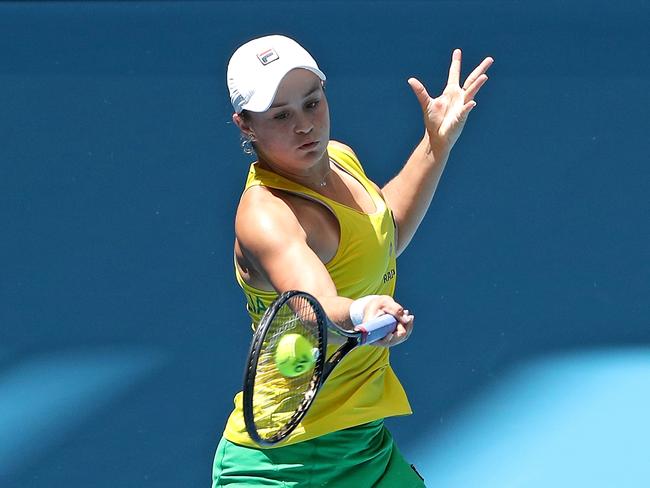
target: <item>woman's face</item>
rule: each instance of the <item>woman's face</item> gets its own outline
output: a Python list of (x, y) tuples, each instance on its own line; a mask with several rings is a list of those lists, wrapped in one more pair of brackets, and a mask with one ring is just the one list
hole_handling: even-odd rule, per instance
[(281, 168), (290, 173), (300, 174), (326, 157), (330, 126), (328, 106), (321, 80), (313, 73), (305, 69), (294, 69), (285, 76), (280, 84), (272, 105), (265, 113), (247, 112), (246, 117), (235, 115), (235, 122), (246, 135), (252, 133), (257, 154), (260, 160)]

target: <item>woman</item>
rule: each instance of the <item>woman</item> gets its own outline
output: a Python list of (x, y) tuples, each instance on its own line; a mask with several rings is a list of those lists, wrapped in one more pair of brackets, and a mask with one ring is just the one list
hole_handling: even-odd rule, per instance
[(413, 329), (414, 316), (392, 298), (396, 275), (396, 257), (406, 248), (427, 210), (451, 150), (459, 136), (493, 59), (487, 57), (468, 77), (462, 88), (459, 84), (461, 51), (454, 51), (447, 86), (440, 97), (431, 99), (422, 83), (413, 78), (408, 80), (424, 113), (425, 134), (399, 174), (381, 189), (369, 180), (351, 147), (330, 140), (329, 108), (323, 87), (325, 76), (311, 56), (296, 42), (284, 36), (265, 36), (242, 45), (231, 57), (228, 68), (228, 84), (234, 112), (232, 119), (256, 153), (236, 215), (235, 275), (247, 298), (249, 313), (255, 326), (269, 303), (281, 292), (295, 288), (315, 295), (333, 321), (347, 328), (380, 314), (391, 314), (399, 321), (396, 331), (375, 345), (355, 349), (332, 373), (303, 422), (280, 447), (261, 449), (247, 435), (243, 421), (241, 392), (235, 398), (235, 405), (214, 459), (213, 486), (386, 486), (424, 486), (422, 479), (401, 456), (383, 422), (385, 417), (412, 413), (406, 396), (389, 363), (389, 348), (407, 340)]

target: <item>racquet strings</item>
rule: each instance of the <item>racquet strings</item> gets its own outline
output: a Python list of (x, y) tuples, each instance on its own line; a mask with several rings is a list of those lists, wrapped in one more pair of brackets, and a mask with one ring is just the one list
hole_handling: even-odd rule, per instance
[(319, 343), (319, 331), (316, 314), (312, 305), (305, 297), (298, 295), (290, 298), (279, 308), (269, 324), (260, 349), (252, 395), (253, 414), (256, 430), (262, 439), (271, 439), (281, 434), (294, 415), (300, 408), (308, 394), (315, 389), (314, 366), (312, 365), (305, 373), (293, 378), (283, 376), (276, 367), (275, 355), (277, 346), (281, 338), (287, 334), (300, 334), (310, 342), (313, 348), (317, 348)]

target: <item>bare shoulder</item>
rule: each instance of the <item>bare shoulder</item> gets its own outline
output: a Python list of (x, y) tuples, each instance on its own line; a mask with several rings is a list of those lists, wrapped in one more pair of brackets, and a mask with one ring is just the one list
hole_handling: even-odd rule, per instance
[(304, 239), (304, 232), (294, 212), (288, 202), (267, 188), (262, 186), (250, 187), (243, 195), (238, 206), (235, 221), (235, 229), (236, 237), (240, 245), (247, 249), (272, 247), (279, 242), (285, 242), (289, 238), (299, 238)]

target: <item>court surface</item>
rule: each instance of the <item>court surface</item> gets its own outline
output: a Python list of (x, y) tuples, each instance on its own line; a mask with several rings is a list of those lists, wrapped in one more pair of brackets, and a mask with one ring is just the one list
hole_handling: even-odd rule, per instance
[(56, 487), (208, 487), (212, 457), (241, 379), (250, 334), (242, 298), (232, 272), (233, 215), (249, 164), (231, 123), (224, 64), (237, 45), (252, 37), (277, 31), (297, 38), (313, 53), (326, 74), (333, 137), (355, 148), (369, 175), (380, 185), (394, 175), (422, 134), (419, 108), (405, 80), (419, 77), (433, 94), (442, 89), (453, 47), (464, 49), (464, 74), (488, 54), (496, 60), (419, 233), (399, 261), (397, 295), (417, 316), (412, 339), (393, 351), (393, 363), (409, 395), (415, 415), (388, 421), (401, 450), (416, 463), (432, 487), (644, 487), (650, 484), (648, 451), (650, 396), (649, 140), (650, 64), (647, 2), (560, 1), (328, 2), (6, 2), (0, 3), (0, 219), (0, 484), (3, 488)]

